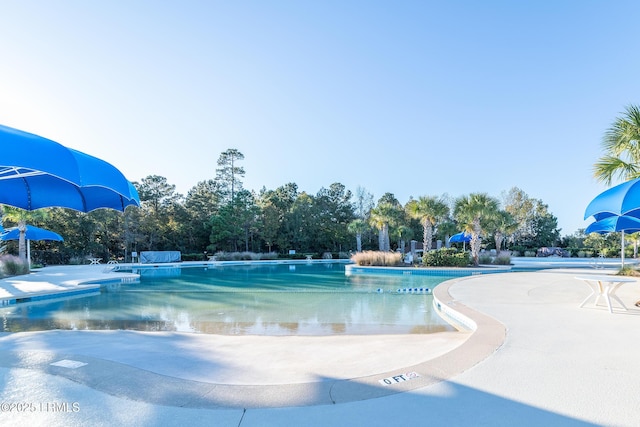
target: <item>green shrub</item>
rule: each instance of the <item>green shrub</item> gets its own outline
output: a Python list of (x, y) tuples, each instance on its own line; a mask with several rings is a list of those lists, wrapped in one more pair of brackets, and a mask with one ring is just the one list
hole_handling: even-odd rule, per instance
[(490, 255), (486, 254), (480, 254), (478, 258), (478, 263), (481, 264), (487, 265), (488, 264), (492, 264), (493, 262), (492, 258)]
[(253, 260), (278, 259), (278, 254), (274, 252), (263, 253), (247, 252), (216, 252), (215, 255), (215, 261), (230, 261)]
[(509, 248), (514, 256), (522, 256), (520, 255), (529, 249), (524, 246), (516, 245), (515, 245)]
[[(341, 251), (339, 252), (330, 252), (332, 260), (333, 259), (349, 259), (351, 258), (351, 254), (348, 252)], [(323, 254), (322, 252), (322, 256), (323, 258), (325, 253), (326, 255), (326, 252), (325, 251)]]
[(71, 265), (81, 265), (86, 263), (86, 257), (74, 256), (70, 258), (68, 262)]
[(181, 260), (184, 261), (198, 261), (207, 260), (207, 256), (203, 253), (181, 253)]
[(469, 252), (461, 252), (454, 248), (444, 248), (437, 250), (428, 252), (423, 254), (422, 261), (424, 266), (437, 267), (465, 267), (469, 265), (470, 261)]
[(536, 252), (534, 251), (525, 251), (524, 254), (525, 257), (536, 257)]
[(511, 257), (507, 255), (502, 255), (497, 257), (496, 257), (494, 261), (494, 264), (499, 265), (510, 265), (511, 263)]
[(274, 260), (278, 259), (278, 253), (276, 252), (268, 252), (264, 253), (260, 253), (260, 259), (265, 260)]
[(285, 253), (287, 254), (280, 254), (278, 258), (288, 260), (299, 260), (306, 259), (307, 255), (312, 255), (313, 258), (318, 258), (317, 254), (307, 253), (299, 253), (291, 254)]

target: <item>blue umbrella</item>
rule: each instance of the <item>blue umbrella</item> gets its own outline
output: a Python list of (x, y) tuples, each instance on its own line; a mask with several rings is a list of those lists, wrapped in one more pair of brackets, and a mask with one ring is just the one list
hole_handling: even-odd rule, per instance
[(449, 238), (449, 242), (452, 243), (467, 242), (471, 241), (472, 235), (466, 232), (461, 232), (456, 234), (455, 234)]
[(42, 137), (0, 125), (0, 203), (6, 204), (27, 210), (32, 210), (49, 207), (61, 207), (86, 212), (101, 208), (109, 208), (123, 211), (129, 205), (140, 206), (140, 201), (137, 192), (133, 186), (116, 167), (100, 159), (66, 147), (58, 143)]
[[(58, 234), (52, 231), (29, 225), (26, 225), (25, 237), (27, 241), (27, 258), (30, 267), (31, 264), (30, 249), (30, 240), (37, 240), (62, 241), (65, 240)], [(20, 232), (18, 226), (4, 230), (0, 236), (0, 240), (6, 241), (7, 240), (19, 240), (20, 236)]]
[(602, 234), (613, 232), (621, 232), (621, 266), (624, 267), (624, 233), (628, 232), (632, 233), (636, 232), (640, 232), (640, 219), (631, 216), (621, 215), (612, 215), (591, 223), (585, 230), (585, 235), (594, 232)]
[[(29, 225), (26, 225), (26, 229), (25, 238), (28, 240), (38, 240), (61, 241), (65, 240), (60, 235), (52, 231), (44, 229)], [(5, 230), (4, 233), (0, 234), (0, 240), (19, 240), (19, 231), (18, 227), (14, 227)]]
[(466, 242), (467, 242), (471, 241), (472, 237), (472, 235), (466, 232), (462, 232), (455, 234), (449, 238), (449, 242), (452, 243), (457, 243), (462, 242), (463, 244), (463, 250), (466, 251)]
[(631, 180), (610, 188), (601, 193), (590, 202), (585, 211), (584, 220), (593, 215), (597, 221), (608, 217), (619, 215), (640, 217), (640, 179)]
[(631, 233), (640, 231), (640, 219), (635, 217), (622, 215), (621, 216), (615, 215), (591, 223), (585, 230), (585, 235), (594, 232), (603, 234), (613, 232), (629, 232)]

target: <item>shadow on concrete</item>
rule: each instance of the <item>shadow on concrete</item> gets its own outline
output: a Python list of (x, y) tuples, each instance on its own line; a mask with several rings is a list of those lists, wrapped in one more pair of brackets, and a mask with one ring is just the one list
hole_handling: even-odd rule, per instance
[[(578, 419), (449, 381), (444, 381), (425, 389), (410, 391), (389, 396), (342, 404), (311, 406), (302, 408), (248, 409), (244, 415), (241, 427), (269, 425), (324, 426), (449, 426), (596, 426), (600, 424)], [(369, 397), (387, 394), (386, 387), (365, 386), (362, 392)], [(325, 378), (326, 383), (334, 381), (330, 378)]]
[[(327, 377), (312, 383), (265, 386), (212, 384), (169, 377), (118, 363), (75, 355), (67, 355), (74, 360), (90, 363), (91, 369), (69, 369), (50, 365), (52, 361), (66, 357), (60, 354), (33, 358), (23, 352), (1, 351), (0, 366), (37, 369), (51, 375), (56, 375), (118, 398), (181, 409), (241, 409), (244, 413), (240, 426), (277, 425), (315, 426), (320, 425), (344, 426), (361, 425), (373, 426), (380, 425), (515, 426), (538, 426), (542, 425), (565, 426), (591, 426), (596, 424), (574, 418), (438, 378), (430, 378), (431, 387), (404, 392), (393, 389), (394, 385), (376, 385)], [(216, 411), (209, 412), (208, 422), (215, 422)], [(347, 403), (333, 403), (342, 399)]]

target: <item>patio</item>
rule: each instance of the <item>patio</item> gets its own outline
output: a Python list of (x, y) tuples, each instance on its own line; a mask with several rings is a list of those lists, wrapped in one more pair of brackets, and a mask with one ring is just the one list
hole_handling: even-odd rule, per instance
[[(248, 367), (263, 371), (266, 377), (277, 374), (269, 363), (260, 363), (255, 355), (282, 351), (282, 341), (257, 339), (250, 346), (252, 352), (238, 352), (231, 360), (216, 360), (205, 337), (197, 335), (186, 339), (178, 334), (169, 339), (171, 346), (162, 351), (144, 334), (115, 331), (101, 337), (83, 338), (82, 332), (55, 331), (51, 333), (5, 334), (1, 336), (0, 376), (5, 384), (1, 394), (3, 402), (77, 402), (80, 410), (65, 412), (3, 412), (0, 416), (3, 424), (45, 423), (49, 425), (185, 425), (257, 426), (264, 425), (408, 425), (424, 419), (435, 425), (636, 425), (640, 413), (635, 400), (640, 367), (636, 360), (640, 345), (636, 337), (640, 321), (640, 310), (630, 303), (640, 296), (640, 284), (631, 283), (621, 286), (617, 294), (630, 307), (628, 312), (611, 314), (604, 308), (578, 307), (589, 290), (573, 276), (590, 270), (557, 269), (537, 272), (487, 275), (457, 279), (438, 289), (450, 294), (451, 306), (486, 314), (506, 327), (506, 336), (497, 351), (479, 340), (466, 340), (442, 357), (457, 373), (416, 389), (375, 398), (384, 386), (367, 386), (368, 395), (344, 403), (272, 408), (233, 407), (234, 399), (252, 391), (253, 387), (243, 388), (240, 394), (228, 393), (229, 405), (209, 406), (197, 403), (207, 394), (193, 395), (195, 385), (215, 390), (217, 384), (185, 378), (215, 366), (218, 372), (241, 372)], [(339, 341), (324, 343), (337, 354), (370, 365), (372, 372), (389, 369), (405, 372), (383, 350), (364, 356), (352, 350), (346, 351)], [(68, 379), (43, 362), (62, 359), (85, 361), (90, 374), (84, 383), (81, 378)], [(336, 368), (336, 375), (300, 385), (295, 394), (312, 400), (330, 382), (339, 380), (340, 368)], [(272, 384), (269, 394), (283, 399), (290, 384)], [(476, 353), (482, 356), (463, 367), (460, 355)], [(423, 364), (440, 358), (425, 350)], [(306, 365), (307, 370), (317, 369), (317, 361)], [(401, 342), (387, 348), (402, 349)], [(154, 375), (163, 381), (148, 382)], [(324, 363), (332, 364), (330, 353)], [(26, 357), (16, 359), (16, 351)]]

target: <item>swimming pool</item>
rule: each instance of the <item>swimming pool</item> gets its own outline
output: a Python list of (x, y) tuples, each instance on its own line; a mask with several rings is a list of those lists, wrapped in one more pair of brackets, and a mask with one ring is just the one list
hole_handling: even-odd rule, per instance
[(11, 332), (58, 329), (81, 330), (105, 330), (174, 331), (234, 335), (324, 335), (347, 334), (411, 334), (456, 330), (439, 317), (432, 307), (433, 296), (427, 291), (450, 277), (444, 276), (390, 275), (345, 275), (345, 265), (338, 263), (306, 264), (252, 264), (245, 265), (182, 268), (178, 267), (145, 268), (137, 271), (141, 276), (140, 283), (106, 284), (99, 295), (54, 301), (20, 304), (0, 310), (2, 321), (0, 331)]

